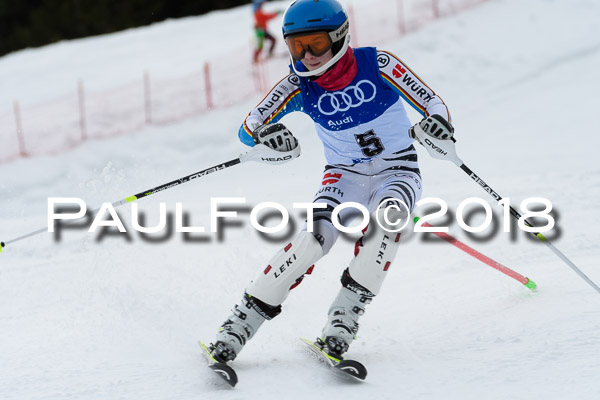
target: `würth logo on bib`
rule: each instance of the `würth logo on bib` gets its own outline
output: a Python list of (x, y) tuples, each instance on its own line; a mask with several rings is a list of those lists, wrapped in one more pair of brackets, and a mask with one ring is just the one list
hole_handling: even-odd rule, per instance
[(323, 178), (322, 185), (324, 185), (333, 184), (338, 182), (342, 175), (343, 174), (337, 173), (326, 173)]
[(406, 69), (402, 66), (399, 64), (397, 64), (394, 69), (393, 71), (393, 75), (395, 78), (399, 78), (406, 73)]

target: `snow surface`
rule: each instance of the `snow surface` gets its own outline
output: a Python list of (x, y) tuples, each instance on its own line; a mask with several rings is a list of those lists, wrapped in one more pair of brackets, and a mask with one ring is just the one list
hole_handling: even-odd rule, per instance
[[(535, 281), (540, 289), (535, 293), (445, 243), (431, 243), (414, 234), (400, 250), (382, 291), (362, 319), (359, 337), (348, 353), (368, 365), (368, 381), (353, 386), (336, 380), (306, 354), (297, 338), (318, 336), (329, 304), (339, 288), (338, 279), (352, 255), (352, 240), (341, 240), (289, 297), (280, 316), (266, 324), (234, 363), (241, 382), (230, 391), (204, 365), (196, 340), (210, 341), (247, 284), (286, 239), (267, 241), (250, 227), (248, 212), (240, 212), (239, 224), (224, 228), (222, 236), (194, 234), (198, 241), (186, 243), (181, 233), (156, 243), (145, 242), (131, 227), (131, 207), (118, 209), (130, 232), (129, 241), (118, 235), (99, 237), (82, 231), (66, 231), (60, 243), (47, 233), (6, 246), (0, 258), (0, 399), (188, 399), (287, 398), (526, 399), (600, 399), (600, 296), (542, 244), (533, 242), (523, 233), (497, 233), (492, 240), (479, 241), (462, 233), (456, 222), (450, 221), (450, 234)], [(600, 84), (600, 4), (593, 0), (496, 0), (455, 16), (439, 20), (406, 37), (373, 44), (397, 54), (443, 97), (452, 110), (459, 154), (472, 169), (515, 205), (527, 197), (548, 197), (557, 211), (560, 234), (550, 233), (553, 243), (596, 282), (600, 282), (599, 249), (595, 227), (600, 220), (600, 168), (596, 154), (600, 141), (595, 122)], [(236, 140), (238, 125), (258, 99), (169, 126), (153, 127), (129, 136), (90, 142), (62, 155), (19, 160), (0, 166), (0, 239), (6, 241), (46, 225), (47, 197), (81, 197), (94, 208), (235, 157), (246, 149)], [(192, 225), (209, 226), (210, 197), (245, 197), (249, 206), (274, 200), (290, 208), (297, 229), (302, 219), (291, 203), (310, 200), (320, 181), (324, 158), (308, 117), (291, 114), (284, 121), (301, 141), (304, 156), (278, 168), (246, 163), (138, 202), (150, 225), (157, 222), (159, 203), (164, 202), (170, 211), (181, 201)], [(175, 73), (193, 53), (187, 46), (196, 21), (219, 29), (230, 16), (249, 12), (245, 8), (167, 22), (104, 37), (79, 40), (12, 54), (0, 60), (3, 96), (13, 90), (11, 83), (31, 79), (30, 96), (50, 96), (55, 88), (40, 89), (34, 82), (44, 73), (76, 79), (83, 70), (100, 86), (108, 83), (113, 54), (102, 56), (99, 41), (109, 40), (122, 49), (134, 37), (159, 51), (167, 51)], [(472, 196), (491, 199), (454, 165), (435, 160), (419, 149), (425, 197), (442, 197), (454, 212), (461, 201)], [(60, 59), (93, 46), (96, 57), (56, 71), (43, 60)], [(248, 26), (242, 24), (228, 31), (246, 39)], [(135, 51), (129, 66), (142, 65)], [(239, 45), (223, 41), (223, 52)], [(175, 40), (184, 44), (177, 50), (168, 45)], [(219, 52), (219, 44), (203, 52)], [(493, 205), (499, 222), (502, 210)], [(224, 41), (233, 36), (214, 35)]]

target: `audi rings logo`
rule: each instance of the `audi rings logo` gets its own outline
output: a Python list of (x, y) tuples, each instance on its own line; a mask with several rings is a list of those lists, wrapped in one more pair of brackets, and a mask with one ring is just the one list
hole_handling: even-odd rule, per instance
[(341, 91), (330, 93), (326, 93), (321, 96), (318, 101), (318, 108), (321, 113), (325, 115), (332, 115), (338, 112), (344, 112), (352, 108), (358, 107), (364, 103), (372, 101), (375, 97), (377, 92), (376, 87), (373, 83), (368, 80), (361, 80), (356, 85), (350, 86)]

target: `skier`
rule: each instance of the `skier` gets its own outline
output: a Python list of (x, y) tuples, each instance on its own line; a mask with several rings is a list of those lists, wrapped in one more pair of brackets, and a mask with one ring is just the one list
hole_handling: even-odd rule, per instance
[(259, 61), (259, 57), (263, 49), (264, 41), (268, 40), (270, 43), (268, 54), (269, 58), (272, 56), (276, 43), (276, 38), (268, 32), (267, 27), (268, 22), (278, 16), (281, 12), (269, 13), (263, 11), (262, 6), (265, 0), (255, 0), (253, 4), (254, 18), (255, 23), (254, 28), (257, 41), (257, 46), (254, 52), (253, 60), (255, 64)]
[[(261, 266), (256, 278), (247, 286), (240, 305), (236, 305), (218, 331), (215, 342), (208, 347), (211, 354), (217, 361), (225, 363), (234, 359), (263, 323), (277, 316), (289, 292), (300, 283), (304, 275), (311, 273), (314, 263), (330, 251), (339, 234), (332, 221), (332, 209), (344, 202), (358, 202), (370, 211), (370, 222), (363, 237), (357, 241), (353, 258), (341, 276), (341, 286), (328, 311), (326, 323), (315, 345), (340, 361), (357, 334), (359, 317), (364, 313), (366, 307), (379, 292), (399, 245), (400, 233), (393, 232), (397, 222), (407, 219), (421, 195), (421, 180), (414, 143), (414, 129), (440, 139), (452, 139), (453, 131), (447, 106), (413, 71), (391, 53), (370, 47), (352, 49), (349, 45), (349, 20), (343, 8), (336, 0), (295, 0), (285, 12), (283, 19), (283, 33), (291, 58), (291, 72), (275, 86), (246, 118), (239, 130), (239, 140), (250, 146), (263, 144), (284, 154), (297, 150), (297, 140), (279, 120), (290, 112), (301, 111), (313, 118), (317, 134), (323, 143), (327, 163), (313, 202), (327, 204), (327, 208), (315, 209), (313, 217), (314, 224), (312, 232), (305, 228), (269, 261)], [(412, 127), (402, 103), (406, 102), (424, 116), (423, 120)], [(346, 221), (355, 210), (347, 207), (337, 215), (341, 222)]]

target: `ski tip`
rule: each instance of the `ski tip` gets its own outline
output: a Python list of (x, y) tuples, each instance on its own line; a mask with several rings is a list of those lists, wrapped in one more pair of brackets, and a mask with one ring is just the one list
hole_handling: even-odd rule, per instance
[(216, 373), (228, 384), (232, 387), (235, 387), (238, 382), (238, 378), (236, 373), (234, 369), (225, 363), (220, 362), (213, 357), (207, 345), (205, 345), (202, 341), (198, 340), (198, 343), (203, 350), (203, 353), (208, 363), (208, 367)]
[(350, 378), (354, 380), (364, 381), (367, 375), (367, 371), (365, 366), (356, 360), (338, 359), (332, 356), (318, 346), (314, 341), (300, 337), (300, 340), (305, 343), (312, 352), (338, 375), (344, 378)]
[(536, 291), (537, 289), (537, 284), (533, 281), (531, 279), (527, 278), (527, 283), (523, 284), (532, 291)]
[(235, 387), (238, 382), (238, 378), (236, 373), (231, 367), (224, 363), (217, 363), (208, 367), (216, 373), (227, 383), (232, 387)]
[(335, 366), (336, 369), (341, 371), (353, 378), (357, 379), (360, 381), (364, 381), (366, 378), (368, 373), (366, 367), (361, 363), (357, 361), (353, 360), (342, 360), (339, 364)]

